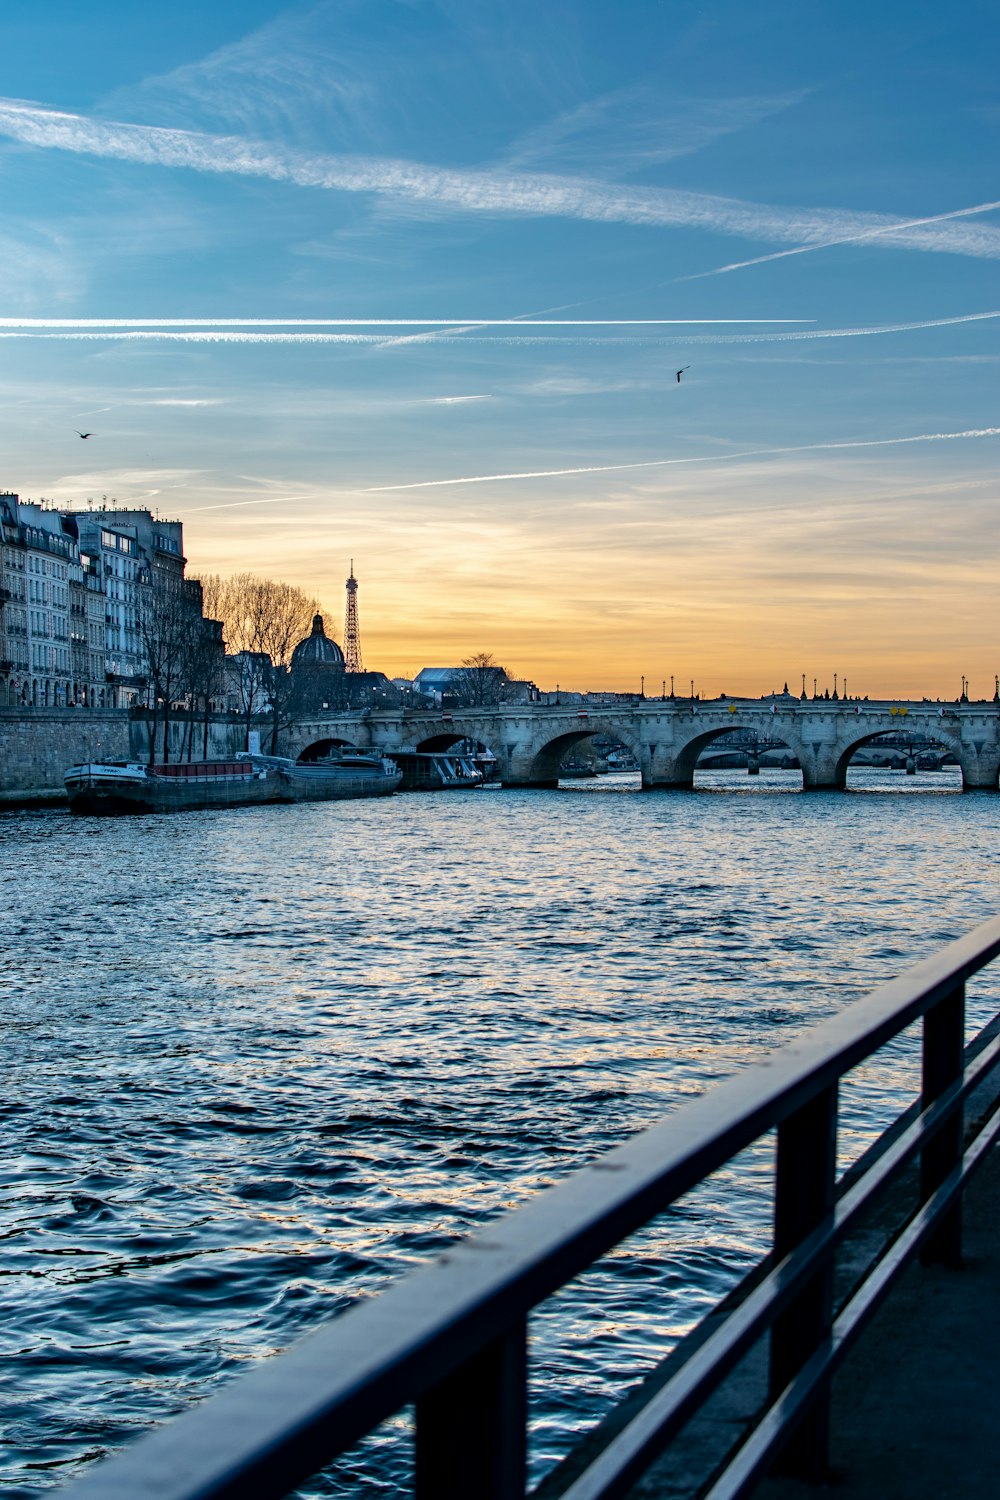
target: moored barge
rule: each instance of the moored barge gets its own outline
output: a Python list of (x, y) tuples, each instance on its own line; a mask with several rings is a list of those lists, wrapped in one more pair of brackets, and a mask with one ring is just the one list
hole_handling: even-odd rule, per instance
[(398, 788), (403, 778), (393, 760), (358, 753), (345, 753), (305, 764), (289, 758), (242, 754), (230, 760), (144, 765), (133, 762), (85, 763), (68, 769), (64, 778), (71, 811), (83, 815), (106, 815), (214, 809), (261, 804), (387, 796)]

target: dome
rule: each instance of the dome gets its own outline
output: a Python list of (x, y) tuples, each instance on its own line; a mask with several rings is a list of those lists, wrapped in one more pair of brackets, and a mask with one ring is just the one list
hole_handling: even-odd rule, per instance
[(325, 634), (322, 615), (313, 616), (312, 632), (294, 648), (291, 660), (291, 671), (299, 669), (331, 668), (342, 671), (344, 667), (344, 657), (338, 645)]

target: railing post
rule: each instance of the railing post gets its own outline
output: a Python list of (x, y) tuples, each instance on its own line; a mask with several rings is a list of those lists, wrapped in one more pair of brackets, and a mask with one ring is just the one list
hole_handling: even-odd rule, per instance
[[(793, 1114), (778, 1128), (774, 1231), (774, 1258), (781, 1260), (831, 1214), (834, 1201), (837, 1119), (837, 1085), (832, 1085)], [(773, 1324), (770, 1353), (770, 1395), (775, 1400), (830, 1333), (832, 1317), (833, 1260), (821, 1267)], [(828, 1466), (829, 1390), (824, 1386), (812, 1409), (785, 1447), (777, 1464), (778, 1470), (818, 1482), (825, 1476)]]
[[(925, 1109), (962, 1075), (964, 1063), (965, 1021), (965, 986), (960, 984), (924, 1016), (921, 1107)], [(922, 1203), (937, 1189), (962, 1159), (965, 1112), (959, 1107), (921, 1153), (920, 1192)], [(925, 1264), (940, 1264), (957, 1269), (962, 1263), (962, 1210), (960, 1198), (947, 1212), (921, 1249), (921, 1261)]]
[(526, 1484), (527, 1350), (526, 1324), (521, 1320), (515, 1328), (480, 1351), (418, 1401), (416, 1413), (416, 1500), (523, 1500)]

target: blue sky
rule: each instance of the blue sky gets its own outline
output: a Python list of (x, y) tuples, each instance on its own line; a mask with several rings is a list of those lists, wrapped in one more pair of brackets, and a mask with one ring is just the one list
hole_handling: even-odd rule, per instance
[(803, 673), (873, 693), (954, 693), (964, 671), (987, 696), (1000, 660), (990, 628), (1000, 575), (997, 487), (998, 176), (997, 17), (987, 4), (698, 4), (353, 3), (136, 6), (5, 3), (0, 28), (0, 486), (69, 503), (112, 495), (183, 518), (192, 570), (276, 572), (319, 594), (339, 622), (347, 563), (356, 558), (367, 662), (396, 673), (486, 649), (537, 681), (589, 688), (693, 677), (706, 690), (761, 692)]

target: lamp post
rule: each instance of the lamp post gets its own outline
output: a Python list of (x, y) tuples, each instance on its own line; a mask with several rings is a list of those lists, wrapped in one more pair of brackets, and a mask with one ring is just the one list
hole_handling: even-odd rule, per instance
[(674, 688), (674, 675), (672, 674), (670, 678), (671, 692), (671, 699), (673, 699), (675, 695)]
[(644, 690), (644, 673), (640, 679), (640, 697), (644, 699), (645, 695)]
[(665, 701), (666, 695), (666, 681), (664, 678), (661, 685), (661, 701)]

